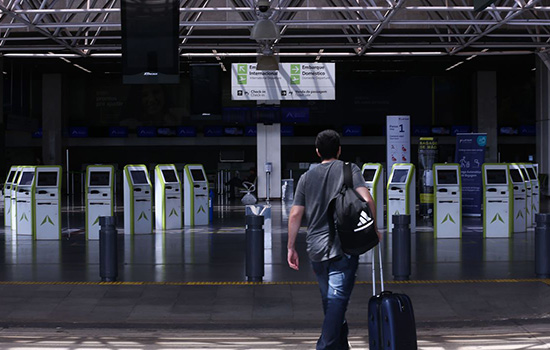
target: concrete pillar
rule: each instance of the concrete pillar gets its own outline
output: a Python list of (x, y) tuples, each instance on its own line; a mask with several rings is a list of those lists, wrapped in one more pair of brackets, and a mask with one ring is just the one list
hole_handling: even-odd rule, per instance
[[(4, 115), (3, 108), (0, 108), (0, 144), (2, 149), (0, 152), (0, 171), (2, 171), (2, 174), (7, 174), (10, 165), (7, 162), (7, 157), (5, 144), (6, 140), (6, 128)], [(4, 58), (0, 57), (0, 106), (4, 106), (4, 99), (3, 101), (4, 93), (3, 88), (4, 84), (3, 63), (3, 59)]]
[(42, 78), (42, 129), (43, 133), (42, 144), (42, 160), (45, 165), (62, 165), (63, 158), (62, 149), (62, 78), (61, 74), (44, 74)]
[(477, 128), (478, 132), (487, 133), (487, 142), (485, 158), (485, 162), (498, 162), (498, 139), (497, 102), (497, 75), (495, 71), (478, 71), (475, 77), (475, 95)]
[(272, 162), (272, 172), (270, 176), (270, 198), (275, 199), (281, 199), (281, 176), (282, 172), (281, 157), (281, 135), (280, 124), (264, 125), (266, 124), (257, 124), (257, 191), (259, 198), (266, 198), (266, 181), (265, 162)]
[[(539, 173), (548, 175), (550, 172), (550, 68), (549, 70), (550, 64), (549, 57), (543, 53), (537, 57), (536, 62), (536, 161), (539, 165)], [(547, 188), (545, 195), (550, 195), (550, 194)]]

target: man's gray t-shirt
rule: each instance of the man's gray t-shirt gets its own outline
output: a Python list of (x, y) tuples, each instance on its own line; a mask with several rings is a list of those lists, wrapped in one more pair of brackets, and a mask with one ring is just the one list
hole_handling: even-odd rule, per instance
[[(329, 231), (327, 217), (327, 211), (330, 200), (334, 198), (340, 190), (344, 182), (343, 175), (343, 162), (339, 160), (329, 162), (320, 164), (305, 173), (300, 177), (295, 194), (293, 205), (304, 206), (308, 229), (306, 238), (307, 244), (307, 250), (310, 260), (316, 262), (328, 260), (336, 257), (342, 255), (339, 239), (335, 238), (332, 247), (330, 254), (327, 253), (329, 238)], [(366, 187), (358, 165), (352, 164), (352, 173), (354, 188), (361, 187)]]

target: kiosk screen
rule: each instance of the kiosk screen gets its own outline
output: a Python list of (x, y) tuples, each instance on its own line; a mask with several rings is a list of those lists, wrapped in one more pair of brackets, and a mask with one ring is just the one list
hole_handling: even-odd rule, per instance
[(458, 185), (458, 174), (456, 170), (437, 170), (437, 184), (442, 185)]
[(164, 169), (166, 170), (162, 170), (162, 172), (164, 179), (166, 183), (176, 183), (178, 182), (177, 178), (176, 173), (173, 169)]
[(11, 171), (9, 174), (6, 182), (8, 183), (12, 183), (14, 176), (16, 172), (17, 171)]
[(524, 182), (520, 172), (518, 169), (510, 169), (510, 173), (512, 180), (512, 182), (516, 183), (520, 183)]
[(506, 170), (496, 169), (488, 169), (487, 171), (486, 169), (487, 180), (487, 184), (497, 185), (500, 184), (505, 184), (507, 183), (506, 176)]
[(31, 185), (34, 177), (34, 172), (23, 172), (20, 179), (19, 184), (21, 186), (27, 186)]
[(363, 172), (363, 176), (365, 181), (368, 182), (372, 182), (374, 179), (376, 173), (376, 169), (365, 169)]
[(106, 171), (94, 171), (90, 172), (89, 186), (110, 186), (110, 172)]
[(406, 183), (409, 171), (410, 170), (404, 169), (398, 169), (393, 172), (392, 183)]
[(142, 170), (131, 170), (130, 172), (132, 179), (134, 185), (143, 185), (148, 184), (146, 173)]
[(521, 168), (522, 176), (523, 174), (524, 181), (529, 181), (530, 179), (527, 172), (525, 168)]
[(530, 179), (536, 179), (536, 176), (533, 168), (527, 168), (527, 171), (529, 175)]
[(57, 183), (58, 173), (54, 171), (48, 171), (44, 172), (38, 172), (37, 185), (37, 186), (42, 187), (42, 186), (49, 187), (53, 187), (57, 186)]
[(193, 181), (197, 182), (202, 181), (206, 181), (206, 180), (203, 173), (201, 169), (190, 169), (191, 174), (193, 179)]

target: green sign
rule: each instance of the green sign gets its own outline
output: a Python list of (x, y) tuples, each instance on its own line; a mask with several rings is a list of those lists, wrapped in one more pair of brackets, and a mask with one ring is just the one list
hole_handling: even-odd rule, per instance
[(497, 220), (497, 218), (500, 222), (504, 223), (504, 222), (501, 216), (497, 213), (494, 217), (491, 222), (491, 224)]
[(26, 221), (29, 221), (25, 213), (23, 213), (20, 219), (21, 222), (24, 218)]
[(138, 221), (141, 221), (139, 220), (144, 219), (148, 221), (149, 220), (144, 211), (142, 211), (142, 212), (138, 218), (137, 222)]
[(300, 64), (291, 64), (291, 68), (290, 83), (292, 85), (296, 85), (300, 84), (300, 80), (301, 70)]
[(205, 210), (202, 205), (201, 205), (197, 211), (197, 213), (200, 213), (202, 211), (204, 213), (206, 213)]
[(41, 222), (40, 226), (44, 225), (46, 223), (50, 223), (51, 225), (55, 225), (54, 224), (50, 217), (48, 216), (50, 215), (46, 215), (46, 216), (42, 222)]
[(169, 217), (174, 216), (172, 215), (179, 216), (176, 210), (175, 209), (174, 207), (170, 212), (169, 215)]
[(442, 222), (440, 223), (442, 224), (446, 222), (447, 221), (449, 221), (455, 224), (456, 224), (456, 223), (450, 214), (447, 214), (444, 218)]
[(238, 84), (247, 84), (248, 68), (247, 64), (238, 64), (237, 67), (237, 78)]

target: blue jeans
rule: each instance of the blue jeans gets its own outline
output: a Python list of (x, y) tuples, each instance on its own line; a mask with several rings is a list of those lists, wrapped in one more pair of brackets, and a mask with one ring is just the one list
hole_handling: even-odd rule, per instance
[(348, 326), (345, 318), (345, 314), (354, 285), (358, 263), (358, 256), (350, 256), (345, 254), (339, 259), (334, 259), (322, 262), (312, 262), (313, 268), (318, 280), (322, 299), (324, 315), (325, 315), (321, 335), (317, 343), (316, 350), (346, 350), (349, 348), (348, 343)]

